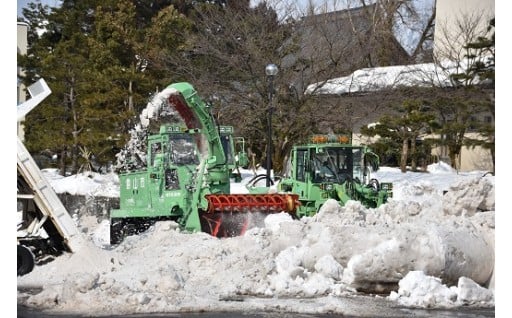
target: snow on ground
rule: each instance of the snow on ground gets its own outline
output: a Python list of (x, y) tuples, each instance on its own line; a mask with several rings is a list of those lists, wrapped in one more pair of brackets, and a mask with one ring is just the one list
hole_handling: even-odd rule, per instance
[(56, 193), (67, 193), (73, 195), (100, 196), (109, 197), (119, 197), (119, 180), (117, 174), (113, 173), (105, 174), (101, 174), (89, 172), (68, 176), (66, 177), (59, 175), (57, 169), (43, 169), (42, 172), (45, 178), (50, 182)]
[[(367, 209), (354, 200), (342, 207), (335, 201), (328, 201), (316, 216), (295, 220), (285, 213), (269, 215), (265, 219), (264, 226), (250, 229), (241, 237), (218, 239), (203, 233), (183, 233), (173, 221), (158, 222), (144, 233), (127, 238), (115, 248), (108, 245), (108, 220), (97, 220), (91, 216), (76, 217), (80, 229), (87, 228), (82, 245), (76, 253), (63, 255), (18, 279), (18, 286), (42, 286), (42, 291), (36, 295), (18, 291), (18, 303), (47, 310), (86, 313), (90, 315), (186, 311), (275, 310), (305, 313), (337, 313), (356, 316), (362, 314), (360, 306), (347, 306), (347, 300), (366, 291), (375, 299), (409, 307), (432, 308), (450, 308), (464, 306), (494, 307), (494, 242), (495, 226), (494, 177), (481, 172), (458, 173), (443, 164), (434, 164), (424, 173), (400, 173), (398, 169), (384, 167), (373, 175), (382, 182), (393, 182), (395, 196), (388, 203), (376, 209)], [(98, 195), (101, 188), (108, 196), (119, 189), (115, 175), (88, 175), (63, 178), (52, 177), (55, 171), (45, 171), (47, 178), (58, 193), (70, 187), (74, 193), (84, 192)], [(370, 316), (380, 315), (382, 308), (368, 306), (365, 311)], [(243, 184), (233, 184), (232, 192), (245, 192)], [(254, 173), (243, 170), (244, 182), (249, 181)]]

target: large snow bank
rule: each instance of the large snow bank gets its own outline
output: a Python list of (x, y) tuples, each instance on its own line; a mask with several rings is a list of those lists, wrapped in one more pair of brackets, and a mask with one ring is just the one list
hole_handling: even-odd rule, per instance
[(316, 313), (360, 314), (360, 308), (348, 309), (343, 300), (360, 291), (387, 294), (386, 300), (413, 307), (453, 307), (465, 305), (494, 306), (494, 177), (449, 175), (451, 181), (442, 186), (423, 175), (424, 184), (420, 186), (404, 179), (395, 186), (403, 199), (394, 199), (377, 209), (367, 209), (353, 200), (342, 208), (334, 199), (327, 202), (316, 216), (296, 220), (284, 213), (269, 215), (261, 227), (251, 229), (242, 237), (218, 239), (203, 233), (184, 233), (172, 221), (158, 222), (145, 233), (129, 237), (113, 249), (105, 245), (108, 223), (82, 217), (78, 226), (89, 229), (84, 233), (86, 244), (76, 253), (62, 256), (18, 279), (18, 285), (41, 286), (43, 291), (35, 295), (18, 292), (18, 303), (60, 311), (74, 311), (91, 314), (239, 310), (277, 310)]
[(73, 195), (96, 196), (115, 197), (119, 197), (119, 180), (118, 175), (114, 173), (102, 174), (88, 171), (74, 175), (65, 177), (60, 175), (59, 174), (57, 169), (47, 168), (49, 169), (41, 169), (44, 176), (52, 186), (52, 187), (56, 193), (67, 193)]

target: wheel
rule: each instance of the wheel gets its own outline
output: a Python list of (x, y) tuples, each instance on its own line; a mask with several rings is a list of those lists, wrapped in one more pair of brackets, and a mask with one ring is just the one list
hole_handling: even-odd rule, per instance
[(124, 219), (118, 218), (112, 218), (110, 221), (110, 244), (113, 245), (119, 244), (124, 238), (125, 236), (124, 230), (125, 224)]
[(116, 245), (122, 242), (127, 236), (136, 235), (141, 233), (145, 231), (157, 221), (153, 219), (143, 218), (112, 218), (110, 221), (110, 245)]
[(33, 269), (35, 265), (35, 257), (31, 250), (25, 246), (18, 244), (17, 247), (17, 276), (22, 276), (31, 272)]

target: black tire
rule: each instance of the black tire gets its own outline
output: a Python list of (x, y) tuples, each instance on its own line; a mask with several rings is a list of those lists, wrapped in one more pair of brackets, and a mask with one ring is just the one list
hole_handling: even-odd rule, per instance
[(125, 235), (124, 231), (125, 223), (123, 219), (114, 218), (109, 221), (111, 221), (110, 226), (110, 244), (112, 245), (116, 245), (120, 243), (124, 239)]
[(110, 225), (110, 245), (116, 245), (121, 243), (127, 236), (136, 235), (141, 233), (147, 230), (155, 223), (156, 219), (154, 218), (112, 218)]
[(35, 257), (31, 250), (28, 248), (22, 245), (18, 244), (17, 247), (17, 276), (21, 276), (25, 275), (29, 273), (34, 269), (35, 263)]

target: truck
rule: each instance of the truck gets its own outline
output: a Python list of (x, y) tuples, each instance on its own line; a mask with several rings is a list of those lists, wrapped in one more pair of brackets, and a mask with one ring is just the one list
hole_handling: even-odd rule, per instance
[[(146, 139), (146, 166), (119, 173), (120, 195), (119, 208), (110, 210), (110, 241), (112, 245), (120, 243), (126, 236), (139, 233), (160, 220), (174, 220), (184, 230), (192, 232), (202, 231), (217, 237), (241, 236), (248, 228), (260, 224), (254, 216), (258, 211), (260, 216), (270, 213), (286, 212), (296, 218), (313, 215), (329, 197), (336, 199), (342, 204), (352, 199), (373, 207), (383, 204), (391, 194), (391, 183), (379, 184), (376, 179), (369, 179), (369, 164), (378, 165), (378, 158), (368, 148), (355, 146), (348, 143), (315, 143), (311, 145), (295, 146), (292, 152), (292, 171), (280, 181), (277, 192), (270, 193), (270, 187), (262, 187), (257, 185), (262, 176), (257, 176), (247, 185), (248, 193), (231, 193), (231, 180), (240, 180), (239, 168), (247, 165), (247, 156), (245, 152), (243, 138), (235, 136), (232, 126), (218, 125), (210, 111), (210, 105), (204, 102), (189, 82), (170, 84), (165, 90), (166, 113), (170, 108), (178, 113), (181, 120), (177, 122), (161, 122), (157, 131), (149, 133)], [(323, 180), (317, 179), (316, 168), (319, 161), (327, 161), (327, 168), (333, 169), (333, 175)], [(144, 118), (164, 111), (160, 106), (142, 113)], [(341, 173), (341, 154), (346, 154), (347, 171)]]
[[(66, 209), (18, 135), (17, 142), (17, 211), (18, 215), (17, 232), (17, 275), (22, 276), (31, 272), (36, 265), (40, 265), (51, 261), (63, 253), (71, 253), (77, 251), (81, 245), (78, 228)], [(44, 79), (40, 79), (27, 88), (31, 98), (17, 106), (17, 112), (18, 122), (23, 121), (26, 115), (52, 93)]]

